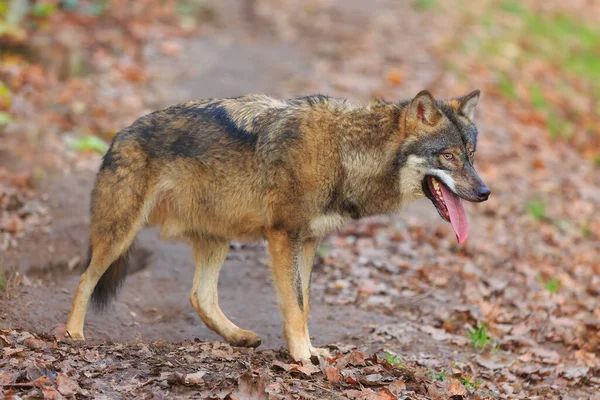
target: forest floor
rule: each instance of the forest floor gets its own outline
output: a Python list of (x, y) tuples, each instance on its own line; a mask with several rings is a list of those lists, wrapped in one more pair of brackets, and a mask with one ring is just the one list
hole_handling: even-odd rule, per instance
[[(103, 15), (61, 13), (30, 17), (42, 27), (36, 32), (12, 30), (11, 51), (1, 55), (0, 78), (0, 398), (59, 398), (400, 399), (520, 398), (600, 399), (600, 177), (598, 173), (600, 134), (592, 116), (600, 114), (593, 66), (586, 65), (587, 44), (600, 36), (591, 23), (600, 10), (553, 2), (537, 2), (443, 6), (434, 1), (239, 1), (162, 3), (144, 0), (135, 4), (117, 0)], [(260, 92), (286, 98), (319, 92), (361, 101), (374, 97), (396, 100), (411, 97), (426, 87), (438, 98), (459, 96), (479, 87), (484, 93), (476, 114), (480, 133), (476, 167), (493, 192), (488, 202), (467, 206), (471, 230), (467, 243), (459, 246), (451, 230), (427, 200), (419, 200), (398, 215), (358, 220), (321, 244), (312, 283), (310, 328), (314, 344), (331, 348), (334, 358), (307, 365), (292, 363), (283, 347), (281, 319), (269, 275), (264, 244), (233, 244), (219, 281), (220, 302), (225, 314), (242, 327), (259, 333), (264, 345), (258, 350), (229, 347), (203, 325), (189, 304), (193, 263), (190, 249), (182, 243), (161, 242), (153, 229), (141, 233), (132, 271), (115, 303), (106, 314), (88, 313), (85, 343), (71, 343), (63, 329), (87, 246), (89, 197), (105, 142), (145, 112), (193, 98), (220, 97)], [(583, 56), (562, 54), (563, 40), (578, 44)], [(538, 49), (526, 42), (543, 35)], [(557, 50), (557, 57), (544, 54), (546, 46)], [(565, 29), (559, 38), (545, 33)], [(33, 47), (36, 58), (21, 50)]]

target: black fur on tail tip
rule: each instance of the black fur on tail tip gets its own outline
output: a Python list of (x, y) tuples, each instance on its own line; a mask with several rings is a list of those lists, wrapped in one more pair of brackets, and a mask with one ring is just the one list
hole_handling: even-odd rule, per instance
[[(92, 305), (95, 311), (101, 312), (105, 311), (107, 307), (115, 297), (127, 274), (128, 267), (130, 262), (133, 245), (111, 264), (99, 280), (92, 294)], [(86, 269), (89, 265), (91, 260), (92, 248), (90, 247)]]

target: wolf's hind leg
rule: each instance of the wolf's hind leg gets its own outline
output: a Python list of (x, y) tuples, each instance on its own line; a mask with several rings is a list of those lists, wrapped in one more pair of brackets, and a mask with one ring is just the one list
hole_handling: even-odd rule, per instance
[(224, 315), (219, 306), (217, 289), (219, 273), (229, 251), (229, 241), (220, 240), (198, 239), (193, 240), (193, 245), (196, 267), (190, 299), (192, 305), (206, 326), (220, 335), (231, 345), (246, 347), (258, 347), (261, 343), (261, 339), (256, 333), (239, 328)]
[(116, 292), (118, 286), (126, 274), (127, 253), (140, 227), (138, 223), (138, 226), (132, 226), (129, 232), (117, 241), (102, 240), (96, 242), (90, 249), (90, 262), (86, 270), (81, 276), (74, 297), (66, 326), (66, 330), (70, 337), (77, 340), (84, 340), (83, 330), (85, 317), (90, 299), (94, 292), (94, 299), (100, 306), (104, 306)]
[[(90, 234), (90, 262), (80, 279), (73, 301), (66, 328), (71, 337), (75, 339), (83, 339), (84, 320), (90, 298), (100, 307), (104, 306), (112, 299), (125, 276), (128, 258), (128, 252), (138, 232), (145, 223), (145, 204), (148, 204), (146, 156), (133, 144), (116, 140), (105, 157), (92, 192)], [(120, 151), (126, 151), (126, 157), (121, 155)]]
[(310, 338), (308, 327), (308, 322), (310, 307), (310, 284), (312, 272), (316, 250), (319, 242), (315, 239), (309, 239), (302, 244), (299, 264), (302, 291), (303, 295), (303, 312), (304, 324), (306, 332), (305, 335), (311, 355), (324, 358), (331, 358), (331, 356), (327, 349), (313, 347)]

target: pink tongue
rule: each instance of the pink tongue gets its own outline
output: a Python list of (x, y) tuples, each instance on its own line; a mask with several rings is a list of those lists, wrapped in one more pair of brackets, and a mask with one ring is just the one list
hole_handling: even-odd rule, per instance
[(468, 233), (468, 222), (466, 213), (461, 201), (461, 199), (443, 185), (440, 185), (444, 200), (448, 210), (452, 227), (456, 235), (458, 241), (461, 245), (467, 239)]

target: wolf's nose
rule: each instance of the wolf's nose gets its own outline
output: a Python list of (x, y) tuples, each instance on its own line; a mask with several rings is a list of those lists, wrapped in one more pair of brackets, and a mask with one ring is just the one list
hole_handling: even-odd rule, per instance
[(491, 190), (486, 186), (483, 186), (478, 189), (478, 200), (480, 201), (484, 201), (488, 199), (490, 194), (491, 194)]

